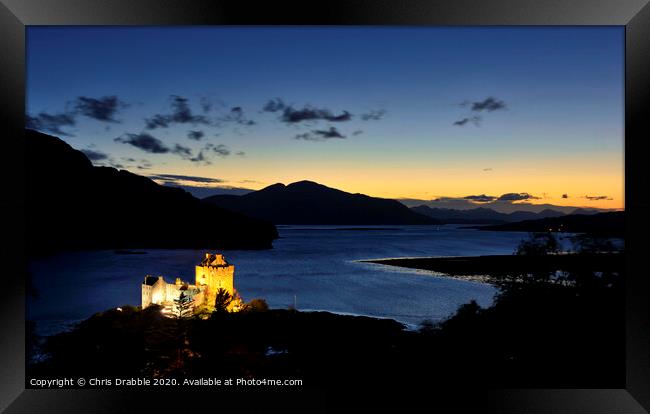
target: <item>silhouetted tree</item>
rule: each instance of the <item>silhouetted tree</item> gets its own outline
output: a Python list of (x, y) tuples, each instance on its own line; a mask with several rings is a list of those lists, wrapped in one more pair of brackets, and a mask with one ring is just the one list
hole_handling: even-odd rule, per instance
[(195, 302), (187, 295), (182, 290), (178, 298), (174, 300), (175, 307), (174, 314), (178, 319), (190, 317), (192, 313), (193, 302)]
[(555, 236), (550, 232), (544, 232), (542, 233), (529, 233), (529, 238), (521, 241), (514, 253), (518, 255), (534, 255), (536, 256), (559, 253), (560, 249), (560, 244)]
[(259, 312), (268, 311), (269, 307), (267, 303), (264, 299), (258, 298), (254, 299), (253, 299), (247, 304), (246, 305), (246, 310), (248, 311)]
[(226, 290), (222, 288), (219, 288), (216, 293), (215, 306), (215, 312), (228, 312), (228, 306), (232, 303), (233, 299), (232, 295)]
[(573, 250), (578, 253), (595, 253), (612, 252), (616, 250), (616, 249), (611, 239), (587, 234), (583, 234), (572, 237), (571, 239)]

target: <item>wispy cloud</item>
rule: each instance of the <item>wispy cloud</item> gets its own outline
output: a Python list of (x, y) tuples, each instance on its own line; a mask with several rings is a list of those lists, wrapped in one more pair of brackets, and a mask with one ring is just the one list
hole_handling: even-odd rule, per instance
[(205, 135), (203, 131), (197, 130), (189, 130), (187, 136), (190, 139), (198, 141), (202, 139), (204, 136)]
[(501, 201), (509, 201), (507, 202), (518, 201), (536, 199), (540, 199), (540, 197), (537, 197), (532, 195), (528, 193), (507, 193), (502, 195), (496, 200)]
[(211, 124), (206, 116), (193, 114), (189, 105), (189, 99), (176, 95), (172, 95), (170, 98), (171, 114), (156, 114), (149, 118), (145, 119), (146, 129), (166, 128), (173, 124), (191, 124), (196, 125), (200, 124), (205, 125)]
[(223, 179), (207, 177), (193, 176), (186, 175), (166, 174), (156, 174), (150, 175), (148, 177), (155, 180), (166, 181), (184, 181), (198, 183), (221, 183), (225, 182)]
[(609, 196), (604, 195), (594, 196), (593, 196), (585, 195), (583, 198), (587, 199), (591, 201), (606, 200), (612, 200), (614, 199)]
[(319, 108), (307, 105), (301, 108), (295, 108), (291, 105), (287, 105), (281, 98), (275, 98), (266, 102), (262, 109), (263, 112), (281, 112), (280, 121), (290, 124), (294, 124), (306, 121), (317, 121), (322, 120), (332, 122), (344, 122), (352, 119), (352, 114), (345, 110), (338, 114), (334, 114), (331, 110), (324, 108)]
[(256, 122), (250, 119), (245, 116), (244, 111), (242, 107), (237, 106), (231, 108), (228, 114), (220, 118), (220, 122), (233, 122), (242, 125), (247, 126), (251, 126), (256, 124)]
[(203, 148), (207, 151), (210, 151), (218, 155), (223, 157), (228, 156), (231, 154), (231, 150), (225, 145), (224, 144), (220, 144), (216, 145), (209, 143)]
[(466, 117), (454, 122), (453, 125), (458, 126), (464, 126), (470, 122), (476, 126), (479, 126), (482, 120), (483, 119), (479, 116), (474, 116), (470, 117)]
[(45, 111), (40, 112), (35, 116), (26, 114), (26, 127), (28, 128), (63, 136), (74, 136), (71, 132), (67, 131), (61, 128), (76, 126), (78, 116), (82, 116), (102, 122), (115, 123), (120, 122), (114, 117), (120, 109), (129, 106), (115, 95), (96, 98), (80, 96), (73, 100), (66, 103), (64, 112), (56, 113), (49, 113)]
[(192, 150), (188, 147), (176, 143), (172, 149), (171, 148), (171, 152), (179, 156), (184, 159), (190, 159), (193, 157)]
[(110, 157), (108, 155), (100, 151), (95, 150), (91, 149), (82, 149), (81, 152), (91, 161), (99, 161), (106, 160)]
[(212, 109), (213, 105), (212, 101), (209, 98), (205, 97), (201, 97), (200, 100), (200, 104), (203, 112), (206, 113), (207, 113)]
[(263, 106), (262, 111), (267, 112), (276, 112), (284, 110), (287, 107), (283, 100), (279, 98), (275, 98), (270, 100)]
[(26, 115), (26, 127), (32, 129), (44, 132), (47, 132), (63, 136), (72, 136), (72, 134), (61, 129), (63, 127), (68, 127), (75, 126), (76, 124), (75, 114), (70, 112), (55, 114), (50, 114), (45, 112), (41, 112), (34, 116)]
[(326, 139), (335, 138), (346, 138), (346, 136), (342, 134), (334, 127), (330, 127), (329, 129), (323, 130), (314, 130), (311, 132), (318, 136)]
[(159, 154), (170, 152), (170, 148), (166, 146), (163, 142), (147, 133), (143, 132), (138, 134), (131, 133), (127, 133), (113, 140), (113, 141), (131, 145), (146, 152)]
[(127, 107), (127, 103), (122, 102), (116, 95), (94, 98), (83, 96), (79, 96), (74, 102), (74, 108), (76, 113), (96, 120), (115, 123), (120, 122), (114, 118), (116, 114), (121, 108)]
[[(458, 105), (469, 108), (471, 112), (491, 112), (508, 109), (506, 103), (493, 97), (489, 97), (480, 101), (465, 101)], [(479, 116), (470, 114), (453, 123), (456, 126), (464, 126), (471, 122), (473, 124), (479, 127), (483, 119)]]
[(491, 202), (497, 199), (498, 198), (494, 196), (490, 196), (483, 194), (479, 195), (470, 195), (462, 198), (476, 202), (482, 203)]
[(380, 110), (372, 110), (366, 113), (360, 114), (360, 118), (364, 121), (380, 120), (386, 115), (387, 111), (383, 109), (378, 109)]
[(493, 97), (489, 97), (481, 101), (473, 101), (475, 102), (467, 101), (461, 103), (461, 106), (469, 106), (471, 111), (479, 112), (481, 111), (494, 112), (492, 111), (502, 110), (507, 108), (506, 103)]
[(330, 127), (329, 129), (323, 130), (312, 130), (311, 132), (301, 133), (303, 134), (298, 134), (293, 138), (300, 140), (317, 141), (321, 141), (335, 138), (336, 139), (344, 139), (347, 137), (344, 135), (334, 127)]

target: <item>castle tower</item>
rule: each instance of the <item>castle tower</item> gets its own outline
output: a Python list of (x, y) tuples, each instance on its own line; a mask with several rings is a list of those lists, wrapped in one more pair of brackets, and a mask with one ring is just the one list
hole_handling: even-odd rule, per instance
[(196, 277), (196, 286), (206, 286), (205, 296), (207, 305), (212, 307), (216, 299), (216, 293), (218, 289), (222, 288), (226, 290), (230, 295), (234, 297), (236, 293), (234, 287), (234, 265), (229, 264), (222, 254), (216, 254), (206, 253), (204, 259), (195, 267)]

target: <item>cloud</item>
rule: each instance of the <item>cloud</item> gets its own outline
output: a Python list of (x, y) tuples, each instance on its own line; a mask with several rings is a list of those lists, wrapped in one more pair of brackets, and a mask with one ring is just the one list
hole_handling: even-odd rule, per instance
[(540, 199), (540, 197), (536, 197), (528, 193), (506, 193), (497, 198), (498, 201), (506, 201), (510, 202), (515, 201), (519, 201), (533, 199)]
[(149, 169), (153, 166), (152, 165), (149, 160), (144, 159), (142, 159), (140, 160), (141, 164), (136, 166), (139, 169)]
[(75, 112), (79, 114), (99, 121), (117, 123), (118, 121), (114, 117), (117, 112), (122, 108), (127, 106), (124, 102), (120, 101), (117, 96), (106, 96), (98, 98), (92, 98), (83, 96), (79, 96), (74, 102)]
[(71, 126), (75, 126), (77, 117), (81, 115), (93, 119), (105, 122), (115, 123), (120, 122), (113, 117), (120, 109), (128, 105), (117, 98), (117, 96), (106, 96), (98, 98), (80, 96), (72, 101), (68, 101), (65, 112), (55, 114), (51, 114), (43, 111), (34, 116), (26, 115), (26, 127), (32, 129), (64, 136), (72, 136), (72, 134), (63, 130), (62, 127)]
[(379, 120), (383, 118), (386, 114), (386, 110), (382, 109), (378, 109), (380, 110), (371, 110), (370, 112), (362, 114), (360, 116), (363, 121)]
[(569, 198), (568, 195), (569, 194), (564, 193), (566, 194), (562, 194), (561, 198), (565, 199)]
[(224, 144), (220, 144), (216, 145), (209, 143), (204, 148), (204, 150), (209, 151), (211, 151), (216, 154), (223, 157), (230, 155), (231, 153), (230, 149), (225, 145)]
[(172, 95), (170, 99), (171, 99), (172, 114), (172, 121), (179, 123), (208, 123), (206, 118), (202, 116), (198, 115), (193, 115), (189, 106), (187, 98), (184, 98), (177, 95)]
[(222, 183), (226, 181), (216, 178), (204, 177), (183, 175), (169, 174), (155, 174), (153, 175), (149, 175), (148, 177), (155, 180), (166, 181), (187, 181), (197, 183)]
[(211, 161), (205, 156), (203, 150), (200, 150), (197, 155), (197, 156), (189, 158), (190, 162), (200, 163), (198, 164), (203, 163), (206, 165), (210, 165)]
[(155, 129), (160, 127), (163, 128), (167, 128), (171, 123), (171, 116), (157, 114), (150, 118), (145, 119), (146, 129)]
[(585, 195), (583, 198), (587, 199), (591, 201), (606, 200), (612, 200), (614, 199), (610, 197), (605, 195), (597, 196), (591, 196)]
[(153, 153), (166, 153), (170, 152), (170, 148), (165, 145), (162, 141), (144, 132), (139, 134), (127, 133), (113, 140), (117, 142), (129, 144), (146, 152)]
[[(472, 112), (480, 112), (485, 111), (490, 112), (507, 109), (506, 103), (493, 97), (489, 97), (481, 101), (465, 101), (458, 105), (465, 107), (469, 107)], [(476, 115), (472, 116), (467, 116), (453, 123), (454, 126), (464, 126), (471, 122), (471, 123), (479, 127), (483, 119), (479, 116)]]
[(192, 152), (190, 148), (183, 146), (179, 144), (175, 144), (171, 151), (173, 153), (180, 156), (185, 159), (189, 159), (192, 158)]
[(206, 125), (210, 124), (209, 119), (202, 115), (194, 115), (191, 110), (188, 99), (177, 95), (172, 95), (170, 98), (170, 105), (172, 110), (172, 114), (157, 114), (149, 118), (145, 119), (146, 127), (148, 129), (165, 128), (175, 123), (184, 124), (191, 124), (195, 125), (199, 124)]
[(479, 116), (474, 116), (470, 117), (466, 117), (454, 122), (453, 125), (458, 126), (463, 126), (470, 122), (476, 126), (479, 126), (482, 120), (483, 119)]
[(202, 109), (204, 113), (207, 113), (212, 109), (213, 105), (211, 101), (206, 97), (201, 97), (200, 100), (200, 104)]
[(276, 112), (284, 110), (287, 107), (285, 103), (279, 98), (275, 98), (270, 100), (263, 106), (262, 111), (267, 112)]
[[(177, 143), (170, 147), (166, 145), (160, 140), (152, 136), (145, 132), (138, 134), (128, 133), (114, 139), (114, 141), (132, 145), (147, 152), (160, 154), (165, 153), (169, 153), (177, 155), (186, 160), (197, 163), (204, 163), (207, 165), (211, 164), (209, 154), (213, 154), (224, 157), (230, 155), (231, 151), (227, 146), (222, 144), (216, 145), (209, 143), (204, 146), (195, 156), (191, 148)], [(136, 168), (143, 169), (148, 169), (152, 165), (147, 161), (142, 159), (143, 163)]]
[(313, 130), (312, 133), (326, 139), (333, 138), (346, 138), (346, 136), (342, 135), (335, 127), (331, 127), (327, 130)]
[(493, 112), (493, 111), (506, 109), (507, 107), (504, 101), (498, 100), (493, 97), (489, 97), (481, 101), (477, 101), (473, 102), (467, 101), (461, 103), (461, 106), (470, 106), (471, 111), (479, 112), (484, 111)]
[(309, 133), (300, 133), (302, 134), (297, 134), (294, 138), (294, 139), (311, 140), (315, 140), (313, 136)]
[(306, 106), (301, 109), (296, 109), (290, 106), (284, 108), (283, 112), (280, 118), (281, 121), (290, 124), (299, 123), (305, 121), (313, 121), (324, 120), (332, 122), (342, 122), (351, 120), (352, 116), (347, 110), (338, 115), (334, 115), (329, 109), (324, 109), (314, 108), (310, 106)]
[(228, 115), (224, 116), (219, 120), (226, 122), (234, 122), (238, 124), (247, 126), (251, 126), (256, 124), (256, 122), (247, 118), (244, 113), (243, 108), (238, 106), (236, 107), (232, 107)]
[(488, 202), (492, 202), (498, 198), (494, 196), (490, 196), (483, 194), (480, 195), (471, 195), (464, 197), (462, 197), (466, 200), (470, 200), (474, 202), (484, 203)]
[(334, 127), (330, 127), (329, 129), (323, 130), (312, 130), (311, 132), (301, 133), (303, 134), (298, 134), (293, 138), (298, 139), (312, 141), (320, 141), (335, 138), (340, 139), (344, 139), (347, 137), (342, 134)]
[(26, 117), (26, 127), (32, 129), (44, 132), (49, 132), (58, 135), (71, 136), (73, 135), (60, 129), (63, 127), (76, 125), (75, 114), (70, 112), (55, 114), (50, 114), (45, 112), (41, 112), (35, 117), (28, 115)]
[(189, 130), (187, 136), (188, 138), (196, 141), (201, 140), (204, 136), (205, 135), (203, 131), (201, 131)]
[(91, 161), (99, 161), (106, 160), (110, 157), (108, 155), (102, 152), (90, 149), (82, 149), (81, 152), (85, 154), (87, 158)]

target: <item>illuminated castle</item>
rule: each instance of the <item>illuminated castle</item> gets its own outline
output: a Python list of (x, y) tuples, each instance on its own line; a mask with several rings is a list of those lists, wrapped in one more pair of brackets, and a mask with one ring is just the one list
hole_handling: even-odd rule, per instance
[(234, 265), (228, 263), (223, 255), (206, 253), (204, 259), (195, 266), (195, 284), (191, 285), (177, 277), (175, 284), (166, 283), (162, 275), (157, 277), (146, 275), (142, 285), (142, 310), (153, 303), (163, 306), (163, 313), (168, 314), (176, 313), (177, 309), (174, 301), (183, 293), (192, 301), (192, 310), (203, 306), (209, 311), (214, 311), (217, 291), (222, 288), (234, 298), (228, 307), (228, 311), (238, 311), (241, 306), (241, 299), (234, 287)]

